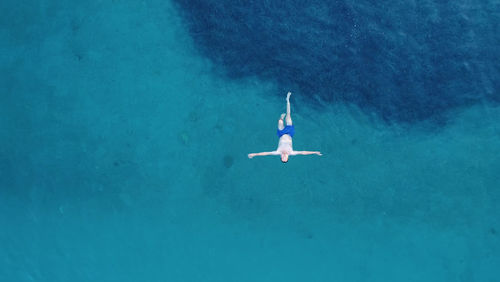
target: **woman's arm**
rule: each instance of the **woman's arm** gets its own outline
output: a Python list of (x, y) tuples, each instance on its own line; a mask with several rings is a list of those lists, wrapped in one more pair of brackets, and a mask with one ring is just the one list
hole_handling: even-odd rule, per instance
[(248, 158), (253, 158), (255, 156), (261, 156), (272, 155), (276, 155), (278, 154), (277, 151), (271, 151), (273, 152), (268, 152), (254, 153), (248, 154)]
[(315, 154), (321, 156), (322, 154), (318, 151), (293, 151), (292, 155), (308, 155)]

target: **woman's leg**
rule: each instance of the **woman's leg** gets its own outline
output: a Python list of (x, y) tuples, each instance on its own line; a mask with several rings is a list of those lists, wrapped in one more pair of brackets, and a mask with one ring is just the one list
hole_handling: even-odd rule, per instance
[(287, 109), (286, 120), (286, 124), (290, 126), (292, 125), (292, 121), (290, 111), (290, 101), (289, 101), (291, 94), (291, 92), (289, 92), (288, 91), (286, 100), (287, 102)]

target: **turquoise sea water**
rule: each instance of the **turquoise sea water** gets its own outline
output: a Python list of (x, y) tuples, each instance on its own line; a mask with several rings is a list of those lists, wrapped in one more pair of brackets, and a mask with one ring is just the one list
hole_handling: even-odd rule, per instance
[(293, 157), (285, 166), (277, 157), (247, 158), (248, 153), (276, 149), (276, 121), (285, 109), (285, 90), (272, 79), (264, 80), (256, 76), (232, 77), (224, 74), (223, 68), (200, 51), (178, 6), (166, 1), (96, 1), (86, 3), (43, 1), (1, 2), (0, 37), (0, 281), (498, 281), (500, 260), (498, 201), (500, 197), (500, 107), (487, 101), (451, 109), (446, 126), (428, 132), (418, 124), (409, 127), (381, 121), (380, 117), (344, 103), (325, 104), (320, 108), (311, 106), (305, 93), (292, 89), (292, 114), (296, 130), (293, 147), (297, 150), (320, 150), (324, 156)]

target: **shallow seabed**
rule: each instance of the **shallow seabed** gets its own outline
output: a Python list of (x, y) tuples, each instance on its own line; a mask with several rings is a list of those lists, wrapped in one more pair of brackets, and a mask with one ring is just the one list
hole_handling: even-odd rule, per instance
[(0, 132), (0, 281), (497, 281), (500, 259), (498, 203), (499, 199), (500, 107), (484, 103), (453, 110), (445, 127), (427, 130), (424, 122), (410, 127), (385, 123), (350, 104), (323, 105), (322, 109), (309, 107), (305, 96), (295, 90), (291, 100), (295, 128), (294, 148), (298, 150), (321, 150), (324, 156), (293, 157), (285, 166), (275, 157), (247, 159), (247, 153), (272, 150), (278, 145), (275, 130), (280, 113), (285, 111), (285, 92), (275, 84), (250, 77), (231, 79), (221, 74), (220, 68), (199, 53), (174, 5), (156, 0), (133, 3), (114, 1), (96, 1), (89, 3), (34, 1), (20, 5), (17, 1), (3, 1), (0, 7), (6, 14), (0, 21), (1, 54)]

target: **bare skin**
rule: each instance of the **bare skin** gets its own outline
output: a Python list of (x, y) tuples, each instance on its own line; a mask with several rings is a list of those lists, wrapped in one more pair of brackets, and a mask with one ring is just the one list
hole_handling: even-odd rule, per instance
[[(256, 156), (281, 155), (282, 162), (287, 162), (289, 156), (298, 155), (308, 155), (315, 154), (321, 156), (322, 154), (318, 151), (294, 151), (292, 145), (292, 137), (288, 134), (284, 134), (280, 137), (277, 150), (269, 152), (252, 153), (247, 155), (250, 159)], [(283, 120), (286, 115), (286, 126), (292, 126), (292, 121), (290, 113), (290, 102), (289, 100), (292, 92), (288, 92), (286, 100), (287, 102), (287, 114), (283, 113), (278, 121), (278, 129), (281, 130), (285, 128)]]

